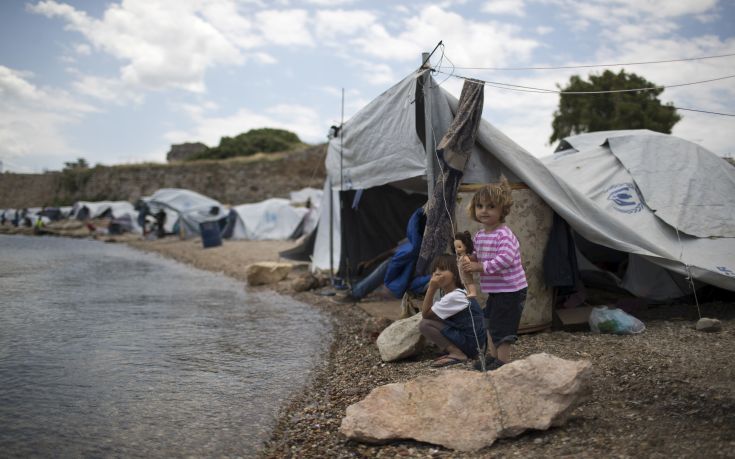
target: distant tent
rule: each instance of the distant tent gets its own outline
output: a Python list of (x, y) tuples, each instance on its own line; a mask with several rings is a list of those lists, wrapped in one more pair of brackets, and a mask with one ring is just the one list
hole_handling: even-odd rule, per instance
[(137, 212), (132, 203), (125, 201), (101, 201), (97, 202), (83, 201), (76, 201), (72, 207), (70, 216), (79, 220), (83, 220), (99, 218), (119, 219), (124, 218), (129, 218), (132, 222), (131, 231), (139, 233), (143, 231), (137, 224)]
[(235, 206), (231, 208), (226, 228), (223, 235), (228, 238), (254, 240), (280, 240), (293, 239), (301, 235), (295, 231), (302, 226), (302, 221), (310, 210), (302, 207), (294, 207), (288, 199), (272, 198), (261, 202)]
[(182, 237), (186, 238), (195, 237), (201, 235), (200, 224), (206, 222), (216, 221), (222, 229), (225, 225), (229, 210), (216, 200), (187, 189), (166, 188), (157, 190), (152, 196), (141, 198), (147, 204), (152, 215), (162, 210), (166, 215), (166, 221), (164, 227), (166, 233), (173, 233), (175, 228)]

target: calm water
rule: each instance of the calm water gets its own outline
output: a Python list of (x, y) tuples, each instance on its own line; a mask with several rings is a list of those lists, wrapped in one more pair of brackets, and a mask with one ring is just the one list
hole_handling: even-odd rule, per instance
[(310, 307), (280, 295), (247, 293), (240, 283), (124, 246), (84, 240), (0, 235), (0, 456), (104, 457), (115, 456), (252, 456), (271, 430), (279, 407), (307, 381), (308, 371), (320, 361), (330, 339), (329, 320)]

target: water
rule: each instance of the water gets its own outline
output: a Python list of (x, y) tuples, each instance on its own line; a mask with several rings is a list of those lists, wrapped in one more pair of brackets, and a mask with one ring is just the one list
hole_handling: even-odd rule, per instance
[(269, 434), (280, 406), (306, 383), (308, 371), (319, 362), (330, 341), (329, 320), (312, 308), (276, 294), (246, 292), (241, 283), (126, 247), (85, 240), (0, 235), (0, 449), (2, 456), (106, 457), (217, 456), (253, 456)]

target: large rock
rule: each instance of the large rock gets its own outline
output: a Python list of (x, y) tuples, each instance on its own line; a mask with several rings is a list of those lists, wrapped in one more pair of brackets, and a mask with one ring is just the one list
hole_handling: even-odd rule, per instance
[(248, 266), (246, 270), (246, 278), (249, 285), (255, 286), (279, 282), (287, 277), (292, 268), (291, 263), (267, 262), (257, 262)]
[(382, 443), (397, 439), (412, 439), (462, 451), (475, 451), (494, 443), (495, 439), (516, 436), (529, 429), (543, 430), (564, 424), (573, 408), (590, 396), (591, 363), (587, 361), (569, 361), (542, 353), (505, 365), (496, 371), (485, 373), (462, 370), (443, 370), (436, 375), (420, 377), (405, 383), (390, 384), (376, 388), (363, 400), (348, 407), (339, 431), (352, 440), (370, 443)]
[(721, 331), (722, 327), (721, 323), (718, 319), (708, 318), (700, 318), (695, 326), (696, 330), (707, 332), (717, 332)]
[(395, 321), (381, 332), (376, 341), (382, 361), (388, 362), (406, 358), (415, 355), (424, 346), (425, 341), (419, 330), (419, 323), (422, 318), (421, 312), (411, 317)]

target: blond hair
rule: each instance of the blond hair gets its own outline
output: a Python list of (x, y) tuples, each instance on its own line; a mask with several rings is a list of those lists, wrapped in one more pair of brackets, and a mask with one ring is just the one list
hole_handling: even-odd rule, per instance
[(478, 203), (488, 203), (501, 209), (500, 222), (505, 222), (505, 217), (509, 214), (513, 204), (512, 191), (509, 183), (505, 177), (501, 176), (500, 182), (488, 185), (477, 191), (473, 196), (468, 206), (467, 210), (470, 218), (475, 221), (479, 222), (475, 212), (475, 208)]

